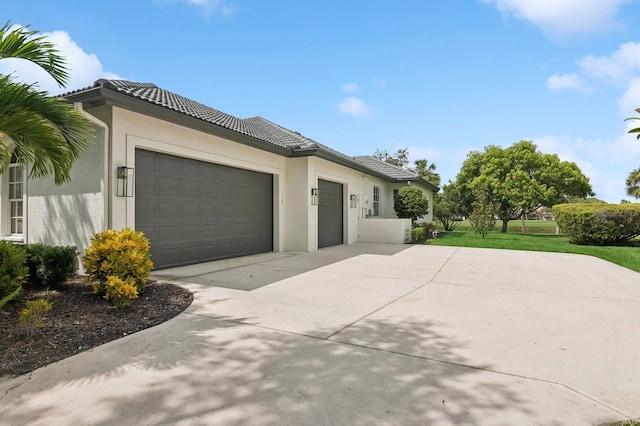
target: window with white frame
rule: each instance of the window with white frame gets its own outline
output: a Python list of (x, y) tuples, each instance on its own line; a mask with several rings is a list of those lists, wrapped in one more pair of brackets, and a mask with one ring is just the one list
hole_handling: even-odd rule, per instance
[(18, 163), (18, 156), (15, 150), (12, 156), (8, 171), (8, 195), (9, 233), (12, 235), (22, 235), (23, 233), (24, 212), (23, 208), (24, 170)]
[(373, 189), (373, 215), (374, 217), (378, 217), (379, 215), (380, 199), (380, 187), (374, 186)]

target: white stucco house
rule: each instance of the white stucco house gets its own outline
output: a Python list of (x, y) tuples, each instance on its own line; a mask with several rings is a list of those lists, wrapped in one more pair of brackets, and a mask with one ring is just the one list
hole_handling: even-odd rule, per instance
[[(2, 176), (0, 192), (1, 238), (21, 243), (39, 242), (57, 245), (76, 245), (81, 255), (95, 232), (128, 227), (145, 232), (151, 243), (153, 260), (157, 268), (161, 268), (271, 251), (313, 251), (327, 246), (365, 241), (402, 239), (402, 221), (382, 221), (372, 228), (371, 221), (397, 218), (393, 208), (393, 191), (407, 184), (418, 186), (427, 196), (431, 209), (435, 186), (415, 174), (367, 156), (350, 157), (260, 117), (239, 119), (150, 84), (116, 80), (97, 80), (93, 86), (63, 95), (95, 125), (92, 147), (73, 167), (69, 183), (57, 187), (51, 179), (27, 179), (26, 173), (14, 163)], [(422, 220), (432, 222), (431, 212)]]

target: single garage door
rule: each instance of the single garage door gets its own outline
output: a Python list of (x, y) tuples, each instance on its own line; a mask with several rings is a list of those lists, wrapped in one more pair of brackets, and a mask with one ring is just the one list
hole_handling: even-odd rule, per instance
[(273, 175), (267, 174), (142, 150), (136, 150), (135, 205), (136, 230), (143, 231), (150, 241), (152, 259), (157, 269), (271, 251), (273, 247)]
[(319, 204), (318, 209), (318, 248), (343, 244), (343, 191), (342, 184), (318, 179)]

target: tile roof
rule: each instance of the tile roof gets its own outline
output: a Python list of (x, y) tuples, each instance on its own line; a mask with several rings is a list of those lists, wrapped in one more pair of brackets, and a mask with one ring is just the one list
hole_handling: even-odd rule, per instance
[(350, 157), (322, 144), (261, 117), (256, 117), (241, 119), (161, 88), (152, 83), (144, 83), (121, 80), (115, 80), (99, 79), (92, 86), (61, 95), (68, 98), (76, 96), (96, 88), (103, 88), (191, 117), (246, 135), (281, 148), (291, 149), (292, 154), (308, 153), (317, 153), (322, 156), (364, 171), (370, 171), (374, 173), (396, 181), (409, 180), (419, 180), (418, 175), (369, 156)]
[(248, 132), (240, 119), (164, 89), (160, 88), (154, 84), (150, 83), (140, 83), (123, 80), (106, 80), (102, 79), (95, 82), (94, 86), (101, 86), (156, 105), (232, 130), (252, 136)]
[(357, 156), (352, 158), (357, 162), (373, 170), (398, 180), (415, 180), (419, 178), (417, 174), (386, 162), (378, 159), (372, 156)]
[(297, 149), (302, 149), (317, 148), (318, 144), (314, 141), (298, 133), (285, 128), (261, 117), (254, 117), (241, 120), (243, 124), (258, 138), (267, 142)]

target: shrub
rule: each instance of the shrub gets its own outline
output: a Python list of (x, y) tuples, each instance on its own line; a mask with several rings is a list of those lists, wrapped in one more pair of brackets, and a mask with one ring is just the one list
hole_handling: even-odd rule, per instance
[(412, 240), (412, 241), (416, 242), (425, 240), (425, 228), (423, 227), (416, 227), (411, 230)]
[[(125, 307), (129, 305), (130, 301), (138, 297), (138, 292), (134, 284), (133, 278), (130, 278), (125, 281), (115, 276), (109, 276), (104, 286), (105, 291), (104, 298), (110, 301), (119, 308)], [(98, 286), (94, 286), (94, 290), (98, 290)]]
[(410, 218), (414, 222), (419, 218), (427, 214), (428, 212), (428, 201), (422, 191), (418, 188), (414, 186), (406, 186), (400, 188), (394, 198), (394, 210), (399, 218)]
[(26, 265), (26, 252), (22, 246), (15, 245), (9, 242), (2, 240), (0, 243), (0, 306), (5, 304), (9, 300), (17, 295), (20, 291), (22, 284), (25, 282), (28, 275), (28, 269)]
[(70, 246), (53, 246), (37, 243), (35, 244), (30, 244), (26, 246), (27, 256), (27, 263), (29, 270), (29, 284), (35, 287), (44, 287), (59, 288), (77, 269), (77, 254), (76, 247)]
[(120, 231), (108, 230), (94, 235), (89, 248), (87, 248), (83, 257), (83, 264), (88, 281), (94, 283), (97, 293), (105, 295), (106, 291), (106, 284), (109, 277), (113, 276), (134, 286), (138, 293), (142, 290), (153, 267), (149, 252), (149, 242), (142, 233), (127, 228)]
[(620, 244), (640, 235), (640, 204), (623, 203), (625, 204), (564, 204), (553, 206), (553, 212), (557, 222), (563, 233), (569, 236), (570, 242), (575, 244), (608, 245)]
[(469, 217), (469, 221), (475, 232), (480, 233), (483, 239), (489, 232), (494, 230), (496, 221), (495, 216), (497, 208), (496, 208), (495, 204), (490, 201), (487, 186), (479, 186), (474, 192), (475, 199), (472, 204), (473, 211)]
[(26, 301), (26, 307), (19, 314), (19, 323), (24, 326), (27, 336), (32, 337), (38, 328), (44, 328), (44, 322), (43, 320), (46, 313), (52, 309), (52, 303), (49, 302), (43, 299), (38, 299), (33, 301)]

